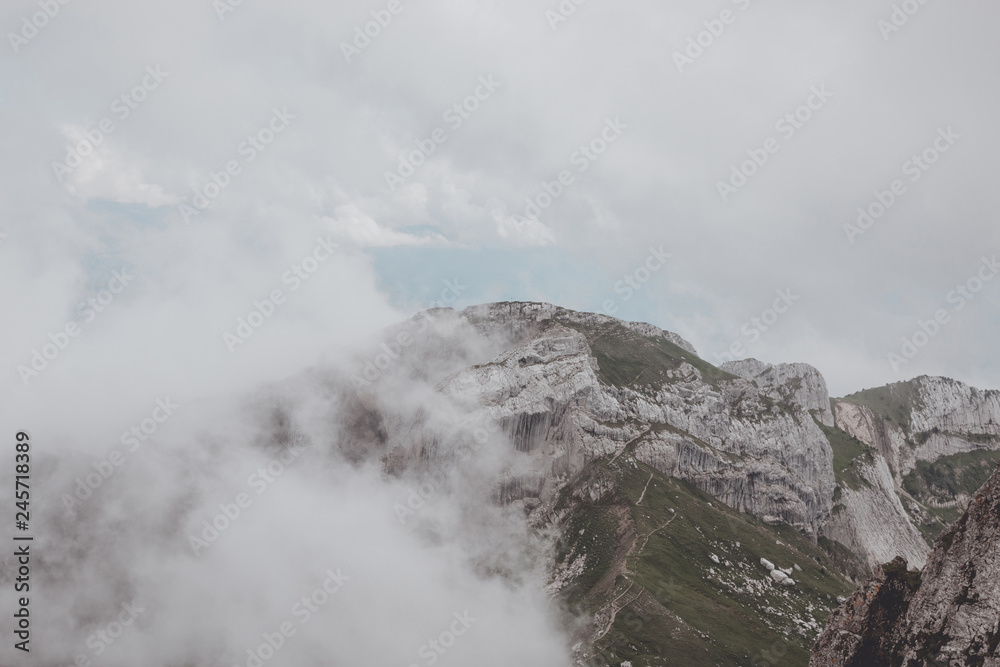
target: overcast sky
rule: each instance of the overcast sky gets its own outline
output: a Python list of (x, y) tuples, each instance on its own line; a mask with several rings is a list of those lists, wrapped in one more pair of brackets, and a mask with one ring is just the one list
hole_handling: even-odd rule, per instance
[[(370, 343), (381, 329), (437, 302), (460, 307), (488, 301), (533, 300), (654, 323), (688, 338), (713, 364), (731, 357), (812, 363), (825, 375), (834, 396), (926, 373), (950, 376), (981, 387), (1000, 388), (997, 336), (1000, 323), (1000, 237), (995, 215), (1000, 7), (990, 2), (844, 1), (836, 3), (717, 0), (711, 2), (464, 0), (358, 2), (195, 0), (149, 3), (102, 0), (9, 0), (0, 10), (0, 152), (0, 423), (6, 436), (25, 428), (56, 457), (88, 467), (165, 397), (203, 411), (166, 440), (178, 446), (145, 461), (100, 517), (140, 502), (180, 502), (177, 489), (133, 499), (136, 491), (182, 479), (201, 454), (193, 435), (212, 423), (223, 451), (240, 446), (240, 417), (213, 417), (209, 403), (344, 357)], [(485, 647), (524, 631), (520, 602), (467, 574), (468, 587), (440, 603), (385, 660), (404, 660), (465, 601), (500, 610)], [(189, 556), (159, 556), (138, 526), (126, 553), (150, 556), (149, 564), (123, 563), (134, 579), (227, 581), (234, 610), (256, 574), (232, 571), (240, 553), (187, 572)], [(398, 494), (367, 473), (328, 490), (305, 472), (286, 506), (384, 503)], [(381, 514), (366, 517), (388, 552), (415, 550), (413, 579), (453, 575)], [(202, 503), (243, 480), (218, 460), (206, 467)], [(328, 567), (318, 555), (338, 548), (318, 537), (304, 546), (295, 567)], [(203, 601), (194, 583), (189, 591), (159, 590), (161, 610)], [(273, 585), (274, 598), (319, 584), (298, 571)], [(536, 656), (560, 653), (541, 611)], [(239, 651), (263, 619), (253, 618), (219, 650)], [(331, 515), (332, 535), (351, 534), (359, 518), (349, 513)], [(359, 656), (383, 650), (376, 634), (357, 633)], [(47, 474), (69, 485), (75, 468), (52, 464)], [(363, 575), (367, 551), (340, 550)], [(407, 590), (413, 605), (441, 590), (417, 586)], [(392, 578), (363, 592), (392, 599)], [(284, 563), (278, 550), (259, 556), (269, 569)], [(188, 637), (217, 637), (215, 628), (185, 628)], [(68, 638), (59, 655), (72, 656), (79, 646)], [(183, 519), (198, 524), (198, 506)]]
[[(463, 289), (456, 305), (507, 299), (541, 300), (601, 312), (611, 299), (619, 316), (651, 322), (684, 335), (715, 363), (737, 342), (737, 356), (814, 363), (837, 394), (925, 373), (948, 375), (982, 386), (997, 386), (998, 280), (969, 299), (947, 295), (999, 249), (992, 209), (997, 141), (995, 73), (1000, 52), (989, 32), (1000, 10), (990, 3), (928, 3), (909, 16), (888, 2), (796, 3), (584, 3), (564, 18), (557, 2), (402, 2), (396, 15), (378, 3), (218, 3), (184, 0), (156, 5), (96, 1), (64, 5), (36, 31), (25, 26), (38, 4), (7, 2), (0, 17), (7, 33), (0, 73), (0, 113), (4, 114), (1, 272), (5, 382), (16, 399), (81, 380), (141, 385), (269, 376), (309, 362), (439, 298), (447, 280)], [(282, 274), (330, 234), (341, 249), (237, 355), (229, 354), (222, 335), (273, 288), (283, 288)], [(25, 385), (17, 369), (123, 266), (137, 277), (44, 374)], [(845, 228), (898, 178), (903, 189), (884, 215), (857, 235)], [(614, 284), (644, 266), (652, 246), (672, 256), (631, 298)], [(941, 308), (948, 319), (905, 365), (888, 360)], [(775, 149), (740, 188), (721, 193), (719, 184), (766, 146)], [(563, 190), (535, 221), (522, 222), (528, 200), (546, 192), (543, 181)], [(766, 317), (778, 290), (790, 290), (794, 304), (764, 331), (751, 318)], [(282, 129), (258, 151), (245, 141), (271, 124)], [(399, 161), (422, 143), (428, 155), (412, 174)], [(88, 149), (87, 131), (101, 143), (74, 168), (66, 148)], [(947, 152), (934, 156), (939, 130), (950, 134)], [(193, 205), (206, 187), (216, 196), (203, 211)], [(926, 170), (904, 163), (931, 148)], [(577, 151), (593, 142), (595, 152), (593, 162)], [(228, 186), (213, 191), (212, 172)], [(797, 111), (804, 120), (777, 123)], [(106, 117), (114, 133), (99, 131)]]

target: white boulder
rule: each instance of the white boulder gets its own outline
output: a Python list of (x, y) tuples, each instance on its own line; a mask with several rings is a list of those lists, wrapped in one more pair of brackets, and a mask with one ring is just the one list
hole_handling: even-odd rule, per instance
[(771, 571), (771, 576), (775, 583), (785, 586), (794, 586), (795, 584), (794, 580), (781, 570), (776, 569)]

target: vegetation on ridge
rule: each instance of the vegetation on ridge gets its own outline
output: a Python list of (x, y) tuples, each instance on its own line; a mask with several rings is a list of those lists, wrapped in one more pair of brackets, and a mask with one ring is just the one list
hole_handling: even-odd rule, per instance
[(600, 369), (599, 378), (611, 386), (627, 387), (674, 382), (685, 379), (677, 376), (677, 372), (685, 362), (698, 370), (705, 382), (717, 387), (720, 380), (736, 379), (734, 375), (728, 373), (664, 338), (650, 338), (628, 328), (619, 322), (611, 321), (600, 324), (583, 324), (567, 320), (560, 323), (579, 332), (585, 336)]
[(908, 434), (911, 429), (911, 417), (913, 409), (921, 407), (919, 393), (915, 382), (911, 380), (865, 390), (846, 396), (841, 400), (870, 408), (876, 414), (901, 427)]
[(872, 486), (858, 471), (858, 465), (874, 463), (873, 450), (864, 443), (848, 434), (839, 428), (827, 426), (817, 420), (816, 424), (823, 432), (830, 444), (833, 451), (833, 464), (835, 479), (839, 485), (855, 490)]
[[(756, 517), (733, 510), (691, 484), (662, 474), (626, 456), (613, 464), (606, 460), (594, 462), (562, 492), (556, 508), (566, 513), (555, 562), (566, 565), (584, 557), (584, 572), (559, 594), (575, 612), (589, 619), (603, 609), (602, 622), (608, 623), (611, 609), (616, 615), (596, 644), (587, 665), (618, 665), (625, 661), (646, 666), (677, 664), (677, 656), (683, 655), (685, 665), (750, 664), (754, 661), (789, 666), (805, 664), (815, 636), (839, 596), (848, 594), (855, 587), (839, 571), (852, 557), (846, 551), (835, 558), (789, 526), (770, 526)], [(792, 571), (793, 587), (778, 586), (759, 561), (762, 557)], [(602, 489), (599, 499), (591, 500), (592, 489)], [(857, 562), (850, 569), (864, 569)]]

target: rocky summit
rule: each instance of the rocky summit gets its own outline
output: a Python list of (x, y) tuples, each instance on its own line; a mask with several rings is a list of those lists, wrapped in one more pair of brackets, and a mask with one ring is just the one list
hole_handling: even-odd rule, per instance
[[(389, 476), (420, 478), (463, 468), (462, 443), (472, 441), (503, 464), (492, 478), (481, 480), (494, 502), (518, 512), (543, 540), (549, 593), (560, 601), (578, 665), (615, 665), (695, 665), (806, 665), (818, 637), (812, 664), (991, 664), (997, 633), (996, 525), (1000, 482), (982, 487), (1000, 460), (1000, 392), (979, 390), (945, 378), (923, 377), (830, 400), (822, 373), (807, 364), (741, 360), (714, 367), (680, 336), (653, 326), (539, 303), (504, 302), (467, 308), (428, 310), (387, 333), (377, 373), (354, 372), (353, 382), (333, 381), (348, 412), (339, 442), (350, 459), (376, 458)], [(381, 388), (391, 386), (414, 398), (405, 406)], [(912, 662), (863, 662), (897, 654)]]

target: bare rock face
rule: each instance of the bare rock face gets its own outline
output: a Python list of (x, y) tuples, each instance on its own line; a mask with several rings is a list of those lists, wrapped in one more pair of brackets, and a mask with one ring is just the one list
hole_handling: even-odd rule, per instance
[(834, 485), (830, 444), (813, 419), (833, 423), (825, 381), (814, 368), (803, 364), (768, 366), (755, 362), (735, 368), (751, 379), (715, 369), (697, 357), (692, 346), (680, 337), (647, 324), (625, 322), (601, 315), (578, 313), (546, 304), (501, 303), (470, 308), (460, 314), (485, 340), (506, 342), (507, 349), (490, 361), (461, 370), (440, 383), (438, 390), (466, 409), (501, 424), (516, 448), (532, 458), (534, 470), (546, 480), (541, 487), (543, 498), (558, 488), (559, 482), (580, 469), (586, 461), (629, 453), (665, 473), (690, 481), (727, 504), (775, 523), (789, 523), (814, 538), (830, 511)]
[(918, 386), (918, 397), (911, 416), (912, 432), (930, 432), (937, 428), (940, 432), (964, 436), (986, 434), (1000, 437), (1000, 391), (978, 389), (948, 378), (922, 376), (913, 381)]
[(865, 483), (855, 489), (842, 487), (831, 516), (822, 529), (823, 535), (842, 543), (850, 549), (871, 567), (901, 557), (915, 567), (923, 567), (930, 548), (910, 519), (897, 494), (887, 462), (881, 455), (876, 453), (870, 462), (860, 463), (857, 467), (858, 474)]
[(906, 442), (907, 436), (902, 427), (877, 414), (869, 407), (845, 401), (835, 401), (835, 418), (837, 426), (849, 434), (878, 451), (886, 461), (893, 476), (895, 486), (900, 488), (903, 476), (915, 467), (915, 459), (912, 448)]
[(998, 469), (972, 499), (965, 514), (938, 539), (922, 573), (900, 571), (901, 560), (882, 568), (864, 588), (834, 612), (813, 650), (811, 665), (901, 665), (912, 667), (931, 665), (995, 667), (1000, 664), (1000, 491), (1000, 473)]
[[(911, 565), (922, 566), (929, 547), (918, 533), (917, 525), (932, 537), (938, 534), (965, 508), (971, 496), (1000, 460), (1000, 392), (980, 390), (950, 379), (924, 376), (909, 381), (860, 392), (834, 402), (835, 425), (874, 450), (873, 465), (861, 466), (859, 472), (867, 483), (864, 489), (845, 491), (824, 531), (873, 563), (886, 562), (896, 555), (904, 556)], [(872, 469), (884, 466), (889, 474), (872, 475)]]
[[(978, 389), (948, 378), (922, 376), (910, 381), (856, 394), (835, 403), (836, 421), (841, 428), (881, 452), (887, 461), (899, 487), (905, 476), (915, 468), (918, 461), (933, 461), (943, 457), (985, 449), (1000, 450), (1000, 391)], [(871, 405), (881, 407), (876, 411)]]
[(777, 401), (782, 401), (795, 404), (814, 416), (822, 423), (828, 426), (835, 426), (830, 404), (830, 398), (825, 380), (817, 369), (807, 364), (800, 363), (767, 364), (754, 359), (746, 359), (723, 364), (721, 368), (726, 371), (752, 382), (765, 394)]

